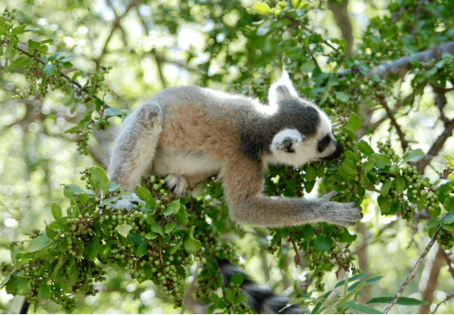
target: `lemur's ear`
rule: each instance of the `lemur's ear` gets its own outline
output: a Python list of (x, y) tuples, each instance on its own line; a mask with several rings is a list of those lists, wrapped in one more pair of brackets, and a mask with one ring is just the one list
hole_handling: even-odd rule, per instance
[(284, 129), (278, 133), (274, 136), (270, 148), (271, 152), (283, 151), (290, 153), (294, 153), (296, 148), (301, 145), (302, 142), (305, 138), (305, 136), (301, 134), (298, 130), (294, 129)]
[(282, 75), (278, 81), (272, 84), (269, 90), (269, 105), (277, 104), (282, 101), (287, 100), (298, 97), (298, 94), (293, 86), (288, 74), (286, 71), (283, 71)]

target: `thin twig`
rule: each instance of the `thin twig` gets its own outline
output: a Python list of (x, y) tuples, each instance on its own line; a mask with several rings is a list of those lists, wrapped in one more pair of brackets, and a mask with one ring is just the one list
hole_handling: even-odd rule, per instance
[(444, 300), (438, 303), (435, 308), (433, 312), (431, 312), (431, 314), (435, 314), (435, 313), (441, 304), (445, 303), (446, 302), (450, 299), (454, 297), (454, 293), (450, 293), (452, 294), (447, 295)]
[(295, 264), (298, 265), (302, 266), (302, 261), (301, 256), (299, 252), (298, 248), (291, 234), (289, 237), (289, 239), (292, 244), (296, 254), (294, 260)]
[(400, 126), (397, 122), (395, 118), (384, 97), (380, 96), (377, 96), (378, 100), (380, 104), (386, 110), (387, 114), (390, 119), (391, 123), (394, 127), (396, 130), (400, 140), (403, 151), (405, 152), (408, 147), (408, 142), (405, 138), (405, 136)]
[(454, 280), (454, 268), (452, 266), (452, 262), (450, 258), (447, 253), (443, 250), (443, 255), (447, 263), (447, 264), (449, 271), (451, 274)]
[(402, 294), (405, 289), (415, 276), (425, 257), (432, 247), (436, 241), (437, 240), (437, 236), (441, 228), (442, 223), (448, 214), (446, 214), (443, 218), (442, 222), (440, 224), (435, 231), (433, 236), (431, 240), (421, 255), (409, 274), (401, 287), (393, 299), (383, 312), (385, 314), (387, 314), (398, 299)]
[(406, 5), (403, 5), (399, 10), (399, 11), (395, 13), (391, 21), (391, 24), (395, 24), (400, 17), (402, 15), (406, 8)]
[(120, 23), (122, 19), (126, 16), (130, 9), (138, 5), (141, 0), (132, 0), (126, 8), (124, 12), (121, 16), (117, 16), (114, 22), (111, 30), (105, 42), (101, 53), (98, 58), (94, 60), (97, 68), (99, 68), (102, 59), (107, 50), (108, 43), (109, 43), (116, 29), (120, 27)]

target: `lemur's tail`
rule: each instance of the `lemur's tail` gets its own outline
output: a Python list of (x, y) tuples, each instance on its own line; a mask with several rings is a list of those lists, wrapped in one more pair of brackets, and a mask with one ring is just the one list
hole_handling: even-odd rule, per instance
[(224, 286), (229, 286), (230, 277), (234, 274), (237, 273), (243, 274), (244, 278), (243, 284), (241, 285), (242, 293), (248, 295), (248, 304), (256, 313), (263, 314), (302, 314), (306, 312), (295, 305), (291, 305), (284, 309), (287, 305), (290, 299), (285, 297), (275, 295), (272, 290), (254, 283), (250, 279), (246, 272), (224, 260), (218, 259), (218, 264), (221, 270)]

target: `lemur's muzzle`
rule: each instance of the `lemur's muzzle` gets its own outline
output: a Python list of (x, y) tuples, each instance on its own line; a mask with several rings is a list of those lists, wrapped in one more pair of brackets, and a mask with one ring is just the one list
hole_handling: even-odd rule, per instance
[(342, 146), (337, 141), (336, 144), (336, 150), (330, 155), (325, 157), (319, 158), (322, 160), (327, 160), (327, 161), (335, 159), (340, 157), (344, 150)]

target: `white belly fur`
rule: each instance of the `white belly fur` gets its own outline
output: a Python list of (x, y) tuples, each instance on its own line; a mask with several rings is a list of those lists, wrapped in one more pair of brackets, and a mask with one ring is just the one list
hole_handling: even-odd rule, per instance
[(210, 156), (203, 152), (195, 152), (187, 150), (176, 150), (171, 148), (158, 145), (155, 156), (153, 160), (152, 170), (152, 174), (162, 176), (169, 174), (182, 175), (192, 175), (209, 173), (210, 174), (215, 174), (219, 173), (222, 167), (223, 163), (222, 161), (217, 161)]

